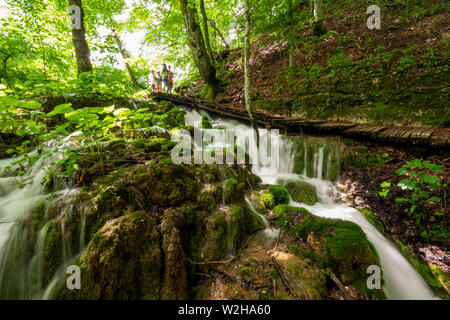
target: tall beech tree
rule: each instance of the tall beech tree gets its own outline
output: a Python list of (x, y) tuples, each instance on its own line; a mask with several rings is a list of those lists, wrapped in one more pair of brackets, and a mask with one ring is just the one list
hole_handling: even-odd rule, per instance
[(313, 10), (314, 18), (313, 31), (313, 35), (317, 36), (321, 36), (322, 35), (326, 32), (323, 23), (322, 18), (323, 20), (323, 12), (324, 8), (323, 0), (313, 0)]
[[(72, 37), (77, 61), (78, 73), (79, 74), (92, 71), (92, 65), (90, 57), (90, 52), (89, 47), (86, 40), (84, 20), (84, 13), (81, 0), (68, 0), (69, 10), (73, 6), (79, 7), (79, 21), (76, 21), (72, 30)], [(78, 20), (77, 12), (75, 12), (74, 18)], [(68, 12), (71, 14), (74, 12)]]
[(249, 0), (244, 0), (245, 16), (245, 35), (244, 58), (244, 90), (245, 104), (252, 126), (255, 131), (258, 149), (259, 147), (259, 133), (258, 129), (253, 112), (251, 103), (250, 84), (250, 57), (251, 51), (250, 44), (251, 46), (250, 39), (250, 28), (251, 28)]
[(206, 48), (209, 56), (211, 64), (215, 65), (215, 58), (212, 50), (209, 33), (208, 24), (208, 20), (205, 8), (204, 0), (200, 0), (200, 11), (202, 16), (202, 20), (203, 30)]
[(218, 82), (216, 76), (216, 70), (212, 64), (208, 53), (206, 47), (201, 28), (198, 22), (198, 13), (194, 3), (188, 0), (180, 0), (180, 6), (183, 16), (187, 35), (188, 45), (192, 54), (194, 63), (198, 70), (207, 87), (207, 92), (204, 99), (210, 100), (214, 100), (218, 89)]

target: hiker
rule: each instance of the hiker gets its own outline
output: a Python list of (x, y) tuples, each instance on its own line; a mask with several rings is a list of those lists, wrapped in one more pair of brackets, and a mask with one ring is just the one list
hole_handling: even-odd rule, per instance
[(161, 74), (162, 81), (164, 84), (164, 85), (166, 92), (169, 91), (170, 83), (169, 84), (169, 79), (170, 75), (168, 70), (166, 64), (163, 64), (163, 68)]
[(154, 85), (154, 92), (162, 92), (162, 81), (161, 77), (160, 72), (157, 73), (157, 77), (154, 71), (152, 69), (153, 79), (152, 89)]
[(156, 76), (153, 70), (151, 70), (151, 75), (149, 75), (149, 82), (153, 93), (154, 91), (155, 93), (156, 87)]
[(174, 74), (171, 70), (170, 64), (168, 67), (169, 75), (169, 93), (173, 93), (172, 92), (174, 85)]

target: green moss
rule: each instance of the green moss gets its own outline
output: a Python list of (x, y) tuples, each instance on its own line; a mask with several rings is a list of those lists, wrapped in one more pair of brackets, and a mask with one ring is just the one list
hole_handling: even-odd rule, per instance
[(212, 129), (212, 126), (209, 119), (206, 115), (203, 115), (201, 123), (201, 127), (204, 129)]
[(273, 209), (275, 206), (275, 202), (273, 194), (267, 191), (266, 191), (262, 193), (261, 198), (262, 203), (265, 208), (271, 210), (269, 209)]
[(367, 147), (359, 145), (360, 146), (351, 146), (347, 147), (343, 153), (342, 160), (343, 169), (347, 169), (351, 167), (364, 168), (369, 167), (367, 168), (378, 167), (385, 165), (390, 158), (389, 153), (384, 152), (380, 153), (374, 152), (369, 151)]
[(239, 183), (235, 178), (231, 178), (226, 180), (224, 189), (223, 194), (223, 199), (225, 203), (229, 203), (236, 202), (243, 200), (245, 187), (244, 183)]
[(33, 209), (32, 216), (32, 229), (35, 235), (42, 226), (46, 219), (46, 214), (47, 210), (46, 209), (45, 202), (42, 202)]
[(290, 199), (289, 193), (287, 189), (284, 187), (280, 185), (270, 185), (267, 191), (273, 195), (274, 203), (275, 206), (281, 204), (285, 204), (289, 203)]
[(199, 196), (197, 203), (197, 207), (200, 209), (204, 209), (209, 211), (215, 208), (215, 199), (213, 193), (205, 190), (202, 190)]
[(166, 101), (160, 101), (154, 111), (155, 114), (160, 115), (167, 113), (170, 110), (176, 107), (175, 106), (173, 103)]
[(364, 209), (360, 211), (368, 221), (375, 226), (378, 230), (384, 234), (386, 234), (385, 231), (383, 223), (379, 220), (377, 216), (376, 216), (370, 211), (366, 209)]
[[(290, 234), (298, 236), (308, 242), (308, 236), (314, 235), (315, 239), (321, 239), (317, 242), (321, 249), (317, 252), (309, 252), (308, 256), (314, 261), (320, 262), (323, 267), (328, 267), (345, 283), (354, 283), (366, 279), (366, 270), (369, 265), (380, 265), (378, 255), (367, 239), (366, 235), (359, 226), (352, 222), (335, 219), (328, 219), (317, 217), (313, 215), (303, 208), (296, 208), (286, 205), (276, 206), (274, 211), (277, 215), (277, 223)], [(298, 253), (305, 257), (306, 250), (297, 245)]]
[(430, 286), (434, 292), (443, 298), (448, 299), (450, 298), (449, 294), (445, 290), (439, 280), (439, 277), (448, 287), (450, 284), (450, 277), (446, 274), (436, 267), (430, 267), (422, 263), (414, 252), (412, 248), (407, 248), (401, 241), (397, 240), (396, 242), (403, 254), (412, 265), (414, 268)]
[(311, 185), (306, 182), (298, 180), (283, 180), (278, 182), (283, 185), (288, 189), (291, 196), (294, 201), (307, 204), (309, 205), (313, 205), (319, 201), (319, 197), (317, 196), (316, 189), (313, 185)]
[(227, 248), (227, 225), (228, 227), (227, 217), (225, 213), (220, 212), (215, 214), (207, 220), (207, 224), (206, 233), (204, 237), (205, 243), (203, 247), (202, 254), (206, 260), (220, 260), (225, 256)]
[(44, 269), (43, 278), (43, 285), (46, 286), (49, 282), (62, 262), (62, 243), (63, 241), (59, 223), (53, 220), (49, 224), (45, 240), (43, 251), (43, 271)]

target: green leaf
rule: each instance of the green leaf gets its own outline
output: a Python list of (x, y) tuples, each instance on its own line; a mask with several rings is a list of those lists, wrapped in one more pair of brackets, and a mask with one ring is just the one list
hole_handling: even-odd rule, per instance
[(73, 104), (69, 103), (64, 104), (58, 105), (53, 109), (54, 110), (47, 115), (51, 116), (69, 113), (74, 111), (74, 109), (70, 106)]
[(429, 198), (429, 201), (437, 202), (441, 202), (441, 198), (437, 196), (433, 196)]
[(403, 190), (408, 189), (413, 190), (416, 186), (417, 181), (413, 181), (408, 179), (402, 179), (398, 184), (398, 186), (402, 188)]
[(386, 181), (384, 181), (381, 185), (382, 188), (389, 188), (391, 185), (391, 183)]
[(20, 107), (27, 109), (32, 110), (40, 109), (41, 108), (41, 104), (39, 102), (33, 101), (25, 101), (27, 102), (22, 102), (20, 105)]

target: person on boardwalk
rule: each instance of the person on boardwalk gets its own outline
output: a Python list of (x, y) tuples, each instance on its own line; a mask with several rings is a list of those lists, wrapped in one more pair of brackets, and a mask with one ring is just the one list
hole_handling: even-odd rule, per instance
[(151, 74), (149, 76), (149, 83), (151, 87), (152, 92), (155, 92), (156, 90), (156, 76), (153, 70), (151, 70)]
[(154, 92), (162, 92), (162, 81), (161, 76), (159, 71), (157, 74), (157, 76), (153, 70), (152, 70), (154, 86)]
[(169, 92), (170, 85), (169, 80), (170, 75), (168, 70), (166, 64), (163, 64), (163, 68), (161, 74), (162, 81), (164, 85), (164, 88), (166, 92)]
[(172, 93), (173, 88), (174, 84), (174, 74), (171, 69), (170, 65), (168, 66), (169, 76), (169, 87), (168, 89), (169, 93)]

